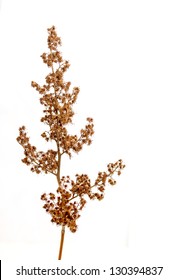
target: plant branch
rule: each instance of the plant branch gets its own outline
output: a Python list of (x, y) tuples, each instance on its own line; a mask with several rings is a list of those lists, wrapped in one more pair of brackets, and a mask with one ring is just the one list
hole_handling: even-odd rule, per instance
[[(109, 173), (106, 173), (106, 179), (108, 177), (112, 177), (112, 174), (117, 170), (118, 166), (116, 167), (115, 167), (113, 171)], [(101, 178), (100, 182), (99, 181), (96, 185), (96, 183), (91, 186), (90, 189), (94, 188), (95, 187), (100, 186), (99, 183), (103, 180)], [(71, 198), (67, 201), (70, 201), (78, 197), (79, 196), (81, 195), (79, 194), (74, 195), (72, 198)]]
[[(30, 157), (33, 162), (39, 167), (40, 167), (40, 163), (39, 163), (32, 157)], [(47, 168), (46, 167), (46, 171), (47, 171), (52, 174), (56, 176), (57, 176), (57, 174), (51, 171)]]

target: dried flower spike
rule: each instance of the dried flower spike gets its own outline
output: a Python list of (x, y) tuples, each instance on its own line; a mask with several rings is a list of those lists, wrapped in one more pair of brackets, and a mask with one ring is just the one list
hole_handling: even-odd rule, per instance
[(48, 33), (48, 38), (47, 40), (49, 52), (41, 55), (42, 61), (49, 67), (50, 72), (45, 78), (45, 84), (41, 86), (32, 80), (31, 86), (37, 90), (39, 94), (39, 100), (43, 107), (43, 114), (41, 121), (49, 127), (40, 135), (47, 141), (54, 141), (56, 145), (56, 150), (50, 149), (45, 152), (36, 150), (38, 149), (30, 143), (30, 139), (27, 135), (25, 126), (19, 127), (19, 135), (17, 138), (18, 143), (24, 148), (24, 157), (21, 161), (29, 166), (32, 172), (36, 172), (38, 174), (43, 172), (47, 174), (50, 173), (56, 177), (58, 185), (56, 193), (42, 194), (41, 199), (44, 203), (43, 207), (51, 216), (51, 222), (56, 224), (62, 226), (60, 247), (58, 259), (60, 260), (62, 256), (63, 243), (64, 239), (65, 227), (69, 228), (71, 232), (76, 232), (77, 228), (77, 221), (81, 214), (80, 214), (88, 199), (93, 199), (102, 200), (104, 197), (105, 189), (108, 184), (115, 185), (116, 183), (115, 175), (120, 175), (122, 170), (125, 166), (121, 159), (113, 163), (109, 163), (107, 167), (107, 171), (99, 172), (93, 184), (87, 174), (77, 174), (73, 180), (70, 176), (61, 176), (60, 172), (61, 164), (61, 158), (65, 153), (70, 159), (73, 153), (77, 153), (82, 150), (84, 145), (90, 145), (92, 141), (92, 136), (94, 133), (94, 128), (93, 119), (90, 117), (87, 118), (85, 127), (81, 129), (79, 135), (70, 135), (67, 129), (67, 125), (71, 123), (74, 115), (73, 107), (80, 91), (78, 87), (71, 88), (71, 82), (65, 82), (64, 78), (64, 74), (70, 66), (69, 62), (63, 59), (62, 55), (59, 49), (61, 45), (61, 38), (57, 36), (56, 30), (54, 26), (47, 29)]

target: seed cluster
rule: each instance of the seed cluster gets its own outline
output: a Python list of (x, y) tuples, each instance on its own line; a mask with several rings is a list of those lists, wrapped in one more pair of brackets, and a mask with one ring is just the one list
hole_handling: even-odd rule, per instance
[(23, 160), (21, 161), (27, 165), (31, 166), (31, 171), (35, 172), (38, 174), (42, 172), (55, 174), (56, 176), (58, 167), (58, 162), (56, 158), (57, 153), (58, 152), (51, 149), (46, 152), (47, 153), (40, 151), (37, 152), (37, 148), (29, 143), (29, 137), (27, 137), (27, 134), (25, 130), (25, 126), (23, 126), (19, 128), (19, 135), (17, 138), (18, 143), (24, 148), (24, 152), (25, 158), (21, 159)]
[(111, 163), (107, 165), (108, 172), (99, 172), (96, 180), (92, 186), (89, 176), (85, 174), (80, 175), (76, 173), (75, 180), (73, 180), (68, 176), (61, 178), (59, 187), (56, 194), (50, 193), (47, 195), (45, 192), (41, 197), (42, 200), (45, 201), (44, 207), (48, 213), (52, 216), (51, 222), (55, 223), (58, 225), (68, 226), (73, 233), (77, 230), (77, 226), (76, 221), (80, 216), (80, 212), (85, 205), (87, 201), (87, 197), (90, 199), (96, 199), (101, 200), (104, 198), (104, 194), (105, 188), (107, 184), (113, 185), (117, 183), (116, 182), (113, 177), (114, 174), (121, 175), (121, 170), (125, 167), (123, 164), (121, 159), (115, 163)]
[(47, 194), (45, 193), (40, 197), (44, 202), (44, 207), (51, 216), (51, 222), (64, 226), (68, 226), (71, 231), (75, 232), (77, 228), (76, 220), (80, 217), (80, 213), (88, 199), (103, 199), (105, 188), (107, 184), (113, 185), (117, 183), (113, 177), (115, 174), (120, 175), (122, 170), (125, 166), (121, 160), (108, 164), (106, 172), (99, 172), (95, 182), (92, 184), (87, 174), (76, 174), (74, 181), (68, 176), (60, 176), (61, 157), (64, 153), (71, 158), (73, 151), (77, 153), (82, 150), (84, 144), (90, 145), (92, 141), (91, 137), (94, 133), (94, 128), (93, 119), (89, 117), (86, 120), (87, 122), (84, 128), (80, 130), (79, 135), (70, 135), (67, 129), (67, 125), (71, 123), (74, 115), (73, 106), (77, 99), (80, 90), (77, 86), (71, 89), (71, 82), (64, 82), (64, 74), (70, 66), (69, 62), (64, 60), (59, 49), (61, 45), (61, 38), (58, 37), (54, 25), (48, 31), (48, 38), (47, 42), (49, 51), (41, 55), (43, 62), (50, 68), (50, 72), (45, 79), (45, 84), (42, 86), (32, 80), (31, 86), (37, 90), (40, 95), (39, 99), (44, 108), (41, 122), (47, 125), (48, 129), (44, 131), (41, 135), (46, 141), (54, 141), (56, 144), (56, 150), (38, 151), (36, 147), (31, 145), (26, 130), (25, 126), (19, 127), (19, 135), (17, 138), (18, 143), (23, 147), (25, 156), (21, 161), (30, 167), (32, 172), (36, 172), (38, 174), (42, 172), (46, 173), (50, 173), (56, 176), (58, 184), (56, 194), (51, 193)]

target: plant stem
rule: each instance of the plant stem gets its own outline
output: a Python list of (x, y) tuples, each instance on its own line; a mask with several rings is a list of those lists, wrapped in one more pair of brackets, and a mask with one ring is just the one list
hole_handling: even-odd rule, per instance
[(57, 177), (58, 185), (60, 188), (60, 172), (61, 160), (61, 156), (59, 148), (59, 145), (58, 147), (58, 164)]
[[(57, 142), (57, 146), (58, 160), (58, 168), (57, 173), (56, 177), (57, 176), (58, 185), (60, 188), (60, 174), (61, 160), (61, 156), (59, 142), (57, 138), (56, 144)], [(64, 240), (65, 230), (65, 226), (63, 225), (61, 229), (61, 235), (60, 246), (59, 251), (58, 260), (61, 260), (62, 258), (62, 253)]]
[(62, 253), (64, 240), (65, 230), (65, 226), (62, 226), (61, 233), (60, 247), (59, 251), (58, 260), (61, 260), (62, 258)]

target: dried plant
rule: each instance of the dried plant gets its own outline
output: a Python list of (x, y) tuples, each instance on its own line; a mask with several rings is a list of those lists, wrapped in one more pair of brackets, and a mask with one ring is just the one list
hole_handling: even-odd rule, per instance
[(72, 117), (74, 116), (73, 105), (76, 101), (79, 93), (79, 88), (75, 87), (70, 90), (71, 82), (64, 82), (64, 74), (70, 66), (69, 62), (63, 59), (62, 55), (58, 48), (61, 46), (61, 38), (58, 37), (54, 26), (48, 29), (48, 40), (47, 38), (49, 52), (41, 55), (43, 61), (50, 69), (50, 73), (45, 77), (46, 83), (42, 86), (32, 80), (31, 86), (39, 92), (40, 96), (40, 102), (44, 107), (43, 116), (40, 121), (48, 126), (48, 130), (46, 130), (40, 135), (47, 141), (54, 141), (56, 144), (56, 150), (50, 149), (45, 152), (38, 151), (36, 147), (31, 145), (26, 130), (25, 126), (19, 127), (19, 135), (17, 138), (18, 143), (23, 147), (25, 156), (21, 161), (30, 167), (32, 172), (36, 172), (38, 174), (43, 172), (47, 174), (50, 173), (56, 177), (58, 185), (56, 193), (42, 194), (41, 199), (45, 202), (43, 207), (51, 216), (51, 222), (61, 226), (61, 239), (58, 258), (60, 260), (62, 256), (63, 243), (64, 239), (65, 227), (67, 226), (71, 232), (76, 232), (77, 228), (76, 222), (80, 216), (81, 211), (87, 202), (87, 198), (103, 200), (106, 184), (115, 185), (116, 181), (113, 176), (121, 174), (121, 170), (125, 167), (121, 159), (113, 163), (107, 164), (107, 171), (99, 172), (93, 184), (87, 174), (76, 174), (75, 179), (71, 179), (70, 176), (61, 176), (60, 172), (61, 166), (61, 158), (65, 153), (70, 159), (72, 154), (81, 151), (84, 145), (90, 145), (92, 141), (91, 139), (94, 132), (94, 128), (93, 119), (89, 117), (85, 127), (81, 129), (79, 135), (70, 135), (67, 129), (67, 125), (72, 123)]

